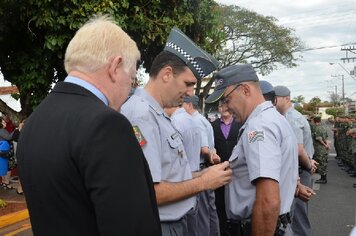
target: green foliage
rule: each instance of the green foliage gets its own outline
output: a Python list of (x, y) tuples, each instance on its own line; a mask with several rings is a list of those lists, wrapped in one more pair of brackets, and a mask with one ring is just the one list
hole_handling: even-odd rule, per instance
[(187, 0), (179, 1), (166, 1), (154, 0), (150, 1), (140, 0), (131, 1), (127, 0), (114, 1), (108, 0), (66, 0), (62, 1), (44, 0), (28, 0), (19, 2), (15, 0), (2, 0), (0, 8), (0, 67), (5, 79), (16, 85), (21, 93), (15, 97), (20, 99), (22, 110), (18, 115), (23, 117), (29, 115), (32, 111), (43, 99), (51, 89), (53, 83), (64, 79), (66, 75), (63, 64), (65, 49), (76, 30), (94, 14), (108, 14), (114, 17), (118, 24), (136, 41), (141, 53), (144, 66), (148, 69), (153, 59), (163, 48), (168, 35), (173, 26), (177, 26), (210, 51), (214, 51), (218, 47), (220, 34), (215, 24), (217, 24), (216, 9), (217, 4), (212, 0), (191, 1)]
[(345, 109), (342, 107), (334, 107), (326, 109), (326, 114), (331, 115), (334, 117), (340, 116), (344, 114), (345, 114)]
[[(77, 29), (94, 14), (108, 14), (114, 17), (117, 22), (137, 43), (142, 55), (141, 59), (145, 68), (149, 69), (154, 58), (163, 48), (171, 28), (176, 25), (200, 46), (223, 61), (220, 67), (236, 63), (250, 62), (262, 73), (266, 74), (275, 69), (278, 63), (293, 68), (297, 59), (291, 54), (301, 46), (299, 40), (291, 35), (293, 30), (276, 25), (276, 19), (269, 17), (265, 17), (238, 7), (221, 7), (213, 0), (201, 0), (197, 1), (185, 0), (180, 1), (174, 0), (170, 1), (154, 0), (149, 1), (141, 0), (123, 0), (119, 1), (103, 0), (66, 0), (62, 1), (46, 0), (27, 0), (19, 2), (15, 0), (2, 0), (0, 8), (0, 69), (5, 78), (18, 87), (20, 94), (13, 97), (20, 99), (22, 110), (19, 114), (14, 113), (21, 117), (29, 115), (35, 107), (39, 104), (52, 88), (53, 83), (64, 79), (66, 75), (63, 64), (65, 48)], [(200, 95), (202, 97), (207, 95), (213, 80), (211, 80)], [(223, 30), (229, 25), (233, 30), (233, 34)], [(197, 94), (200, 93), (201, 83), (197, 83)], [(228, 49), (227, 45), (234, 45)]]
[(318, 97), (313, 97), (309, 102), (309, 104), (317, 106), (317, 105), (321, 103), (321, 99)]
[(296, 106), (295, 109), (301, 113), (304, 114), (304, 110), (302, 106)]
[(299, 103), (300, 104), (305, 102), (305, 97), (302, 95), (298, 95), (298, 96), (293, 98), (292, 101), (294, 103)]
[[(227, 66), (239, 63), (251, 63), (255, 69), (264, 75), (268, 74), (281, 65), (291, 68), (296, 66), (296, 63), (299, 58), (293, 54), (303, 47), (301, 41), (293, 35), (293, 29), (277, 25), (277, 20), (272, 17), (266, 17), (256, 13), (237, 6), (231, 6), (221, 5), (216, 8), (218, 20), (220, 37), (218, 37), (220, 46), (213, 55), (221, 62), (219, 67), (223, 68)], [(213, 83), (212, 77), (204, 88), (203, 92), (199, 97), (206, 97)], [(197, 84), (197, 91), (200, 91), (200, 84)]]
[(230, 33), (227, 39), (226, 44), (223, 50), (219, 51), (218, 56), (221, 61), (223, 67), (238, 63), (251, 63), (254, 67), (258, 69), (261, 74), (265, 75), (276, 69), (278, 64), (291, 68), (296, 66), (297, 59), (293, 53), (302, 48), (301, 41), (293, 35), (293, 29), (277, 25), (277, 20), (273, 17), (267, 17), (237, 6), (221, 6), (221, 24), (225, 25)]
[(315, 97), (313, 98), (308, 102), (310, 103), (305, 103), (303, 108), (304, 112), (308, 112), (312, 114), (315, 113), (315, 115), (318, 111), (318, 107), (320, 107), (321, 99), (319, 97)]

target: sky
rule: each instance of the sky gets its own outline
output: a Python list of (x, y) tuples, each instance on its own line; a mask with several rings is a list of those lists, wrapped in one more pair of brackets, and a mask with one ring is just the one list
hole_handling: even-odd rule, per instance
[(277, 70), (266, 76), (259, 75), (259, 79), (268, 81), (274, 85), (283, 85), (288, 87), (291, 91), (291, 96), (296, 97), (302, 94), (308, 102), (313, 97), (318, 96), (322, 101), (326, 100), (330, 100), (330, 93), (336, 90), (338, 95), (342, 95), (342, 75), (344, 78), (344, 92), (346, 97), (356, 100), (356, 77), (352, 78), (349, 72), (356, 66), (356, 62), (343, 63), (342, 58), (346, 57), (345, 51), (341, 51), (341, 48), (355, 46), (354, 54), (349, 52), (349, 57), (356, 57), (356, 7), (355, 0), (244, 0), (216, 0), (216, 2), (228, 5), (236, 5), (258, 13), (265, 16), (272, 16), (278, 19), (277, 24), (295, 29), (294, 34), (304, 43), (305, 47), (310, 50), (298, 53), (294, 56), (302, 56), (302, 59), (297, 63), (299, 67), (291, 68), (281, 67)]

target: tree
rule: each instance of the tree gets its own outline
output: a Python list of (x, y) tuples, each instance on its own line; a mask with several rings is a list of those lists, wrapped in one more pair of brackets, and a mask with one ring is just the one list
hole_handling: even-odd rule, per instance
[[(219, 9), (220, 23), (225, 30), (226, 35), (225, 39), (221, 42), (222, 48), (215, 53), (216, 58), (221, 62), (220, 68), (239, 63), (250, 63), (259, 72), (264, 75), (268, 74), (277, 68), (279, 64), (290, 68), (296, 66), (297, 59), (300, 59), (293, 54), (303, 47), (301, 42), (298, 38), (294, 37), (292, 29), (277, 25), (277, 19), (273, 17), (267, 17), (237, 6), (231, 6), (221, 5)], [(209, 81), (205, 87), (201, 97), (207, 97), (213, 81)]]
[(238, 63), (251, 63), (262, 74), (267, 74), (277, 68), (277, 64), (281, 64), (288, 67), (295, 67), (298, 59), (292, 54), (301, 49), (302, 45), (300, 40), (292, 35), (293, 29), (277, 25), (277, 19), (273, 17), (265, 16), (259, 14), (237, 6), (229, 6), (221, 5), (221, 23), (226, 26), (229, 31), (229, 37), (226, 39), (225, 46), (218, 54), (218, 58), (222, 63), (222, 67)]
[(222, 34), (217, 21), (216, 10), (217, 4), (212, 0), (190, 1), (167, 1), (123, 0), (119, 1), (105, 0), (98, 1), (94, 0), (70, 0), (66, 1), (34, 0), (22, 1), (20, 5), (17, 0), (2, 0), (0, 8), (0, 68), (4, 78), (19, 88), (19, 94), (15, 97), (20, 99), (22, 110), (18, 113), (8, 108), (5, 103), (0, 102), (0, 111), (7, 109), (7, 114), (12, 118), (20, 119), (30, 114), (33, 110), (43, 99), (51, 89), (53, 83), (64, 79), (66, 75), (63, 65), (63, 60), (66, 46), (78, 28), (90, 17), (95, 14), (111, 14), (118, 23), (137, 43), (142, 55), (141, 59), (145, 68), (149, 68), (152, 60), (163, 48), (171, 28), (176, 25), (190, 36), (199, 44), (208, 47), (208, 51), (214, 51), (219, 47), (220, 39)]
[(314, 97), (309, 101), (308, 105), (309, 105), (306, 110), (310, 111), (316, 114), (317, 112), (318, 114), (318, 107), (321, 102), (321, 99), (318, 97)]
[(340, 95), (339, 95), (335, 93), (331, 93), (329, 96), (331, 101), (334, 105), (338, 105), (340, 103), (340, 99), (341, 99)]
[(297, 103), (300, 104), (305, 102), (305, 97), (302, 95), (298, 95), (298, 96), (293, 98), (292, 101), (293, 103)]
[(326, 114), (331, 115), (334, 117), (336, 117), (344, 114), (345, 113), (345, 109), (341, 107), (332, 107), (334, 108), (329, 108), (325, 110)]

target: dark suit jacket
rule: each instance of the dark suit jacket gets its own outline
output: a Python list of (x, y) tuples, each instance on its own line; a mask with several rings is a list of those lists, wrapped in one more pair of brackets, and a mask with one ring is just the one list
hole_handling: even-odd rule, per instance
[[(238, 133), (241, 126), (240, 124), (234, 121), (233, 121), (227, 140), (223, 134), (220, 126), (221, 120), (217, 118), (212, 124), (214, 135), (215, 148), (217, 153), (221, 158), (221, 162), (229, 160), (231, 154), (234, 147), (237, 143)], [(215, 192), (215, 202), (219, 219), (221, 235), (225, 235), (228, 231), (226, 215), (225, 210), (225, 199), (224, 186), (216, 189)]]
[(89, 91), (75, 84), (60, 82), (31, 115), (22, 131), (18, 145), (18, 157), (21, 181), (23, 185), (28, 206), (34, 235), (44, 236), (55, 235), (81, 235), (85, 236), (100, 235), (161, 235), (159, 219), (151, 176), (146, 160), (133, 132), (132, 126), (124, 116), (108, 107)]
[(232, 122), (232, 125), (227, 139), (225, 139), (220, 127), (221, 120), (220, 119), (216, 119), (216, 120), (212, 122), (213, 132), (214, 130), (214, 136), (215, 148), (217, 152), (217, 153), (220, 157), (222, 162), (224, 161), (228, 161), (232, 152), (233, 148), (237, 143), (237, 138), (239, 130), (241, 126), (240, 124), (235, 121)]

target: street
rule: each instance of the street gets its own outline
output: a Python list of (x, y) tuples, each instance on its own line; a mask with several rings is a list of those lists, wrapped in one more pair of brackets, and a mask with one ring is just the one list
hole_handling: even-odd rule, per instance
[[(335, 154), (329, 155), (329, 161), (328, 166), (329, 170), (328, 177), (328, 183), (322, 185), (314, 184), (313, 188), (317, 194), (310, 202), (309, 207), (309, 216), (312, 226), (314, 236), (345, 236), (349, 235), (352, 228), (355, 224), (356, 206), (356, 188), (353, 188), (353, 183), (356, 183), (356, 178), (349, 177), (349, 175), (338, 166), (335, 158)], [(319, 175), (313, 175), (314, 180), (319, 178)]]

